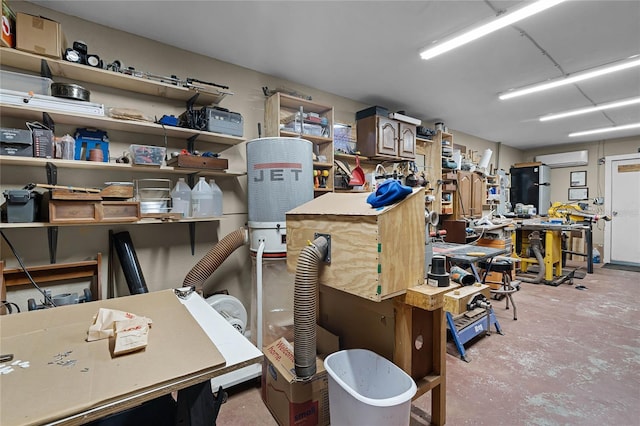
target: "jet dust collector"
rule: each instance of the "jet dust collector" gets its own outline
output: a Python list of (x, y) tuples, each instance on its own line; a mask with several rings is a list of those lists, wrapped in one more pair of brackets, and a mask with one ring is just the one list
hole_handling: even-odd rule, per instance
[(260, 349), (281, 337), (293, 340), (293, 279), (286, 269), (286, 212), (313, 199), (313, 176), (312, 143), (304, 139), (275, 137), (257, 139), (247, 142), (248, 220), (250, 247), (253, 268), (252, 275), (256, 292), (251, 330), (255, 330), (254, 344)]

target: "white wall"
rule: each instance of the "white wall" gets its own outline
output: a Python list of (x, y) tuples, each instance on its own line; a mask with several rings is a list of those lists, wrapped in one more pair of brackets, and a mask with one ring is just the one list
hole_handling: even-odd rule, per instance
[[(588, 151), (589, 162), (587, 166), (560, 168), (551, 169), (551, 201), (568, 202), (568, 190), (570, 186), (570, 172), (575, 171), (587, 171), (587, 186), (589, 190), (589, 198), (604, 197), (605, 164), (598, 161), (606, 156), (632, 153), (636, 153), (640, 148), (640, 137), (625, 138), (605, 140), (587, 143), (580, 143), (529, 150), (525, 151), (523, 158), (525, 162), (533, 161), (536, 155), (584, 150)], [(594, 228), (593, 238), (594, 244), (604, 245), (604, 229), (605, 223), (601, 221)], [(596, 212), (605, 214), (603, 207), (591, 205), (590, 209)]]

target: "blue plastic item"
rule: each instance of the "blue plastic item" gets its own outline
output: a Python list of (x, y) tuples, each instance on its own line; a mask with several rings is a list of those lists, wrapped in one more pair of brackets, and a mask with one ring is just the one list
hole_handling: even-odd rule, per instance
[(163, 115), (159, 121), (157, 122), (160, 124), (174, 126), (178, 126), (178, 118), (172, 115)]
[(109, 140), (106, 132), (101, 130), (94, 129), (78, 128), (75, 134), (75, 149), (74, 160), (89, 160), (89, 154), (92, 149), (101, 149), (103, 153), (103, 162), (109, 162)]
[(412, 192), (412, 188), (401, 184), (397, 180), (389, 179), (378, 185), (375, 193), (371, 193), (367, 198), (367, 202), (374, 208), (381, 207), (395, 203), (395, 202), (403, 199)]

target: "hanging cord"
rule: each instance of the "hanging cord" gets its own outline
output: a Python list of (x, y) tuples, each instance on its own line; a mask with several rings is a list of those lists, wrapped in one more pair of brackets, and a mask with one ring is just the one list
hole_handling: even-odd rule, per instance
[(16, 258), (20, 265), (23, 271), (31, 283), (44, 297), (47, 302), (51, 304), (51, 306), (56, 307), (55, 303), (53, 301), (50, 296), (37, 285), (28, 271), (23, 262), (22, 259), (17, 252), (12, 244), (6, 236), (2, 230), (0, 230), (0, 233), (6, 242)]
[(20, 309), (18, 305), (12, 302), (9, 302), (5, 300), (4, 300), (0, 302), (0, 303), (5, 306), (6, 309), (8, 314), (12, 314), (13, 312), (13, 307), (15, 307), (16, 311), (16, 313), (20, 313)]

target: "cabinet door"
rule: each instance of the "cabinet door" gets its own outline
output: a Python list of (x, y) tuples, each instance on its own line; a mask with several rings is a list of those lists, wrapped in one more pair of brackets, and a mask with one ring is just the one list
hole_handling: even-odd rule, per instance
[(470, 208), (471, 210), (472, 178), (470, 172), (459, 171), (458, 174), (457, 201), (456, 205), (457, 209), (455, 213), (457, 219), (463, 217), (467, 217), (471, 215)]
[(486, 184), (485, 179), (482, 175), (477, 173), (473, 173), (471, 178), (472, 182), (471, 204), (469, 214), (473, 217), (481, 217), (482, 213), (482, 207), (486, 198)]
[(380, 154), (391, 155), (396, 156), (398, 152), (397, 150), (398, 142), (398, 127), (396, 121), (383, 117), (378, 117), (378, 130), (377, 153)]
[(401, 157), (411, 159), (415, 159), (416, 147), (416, 126), (414, 125), (402, 122), (399, 122), (400, 136), (399, 144), (398, 149), (398, 155)]

